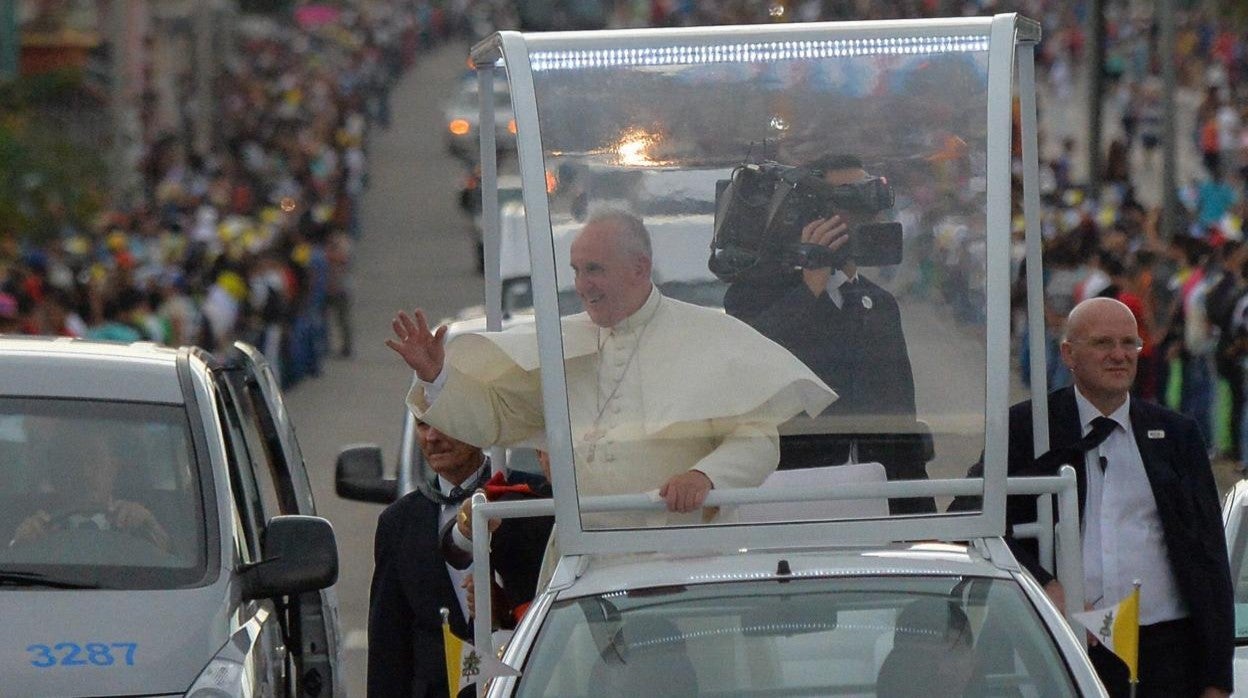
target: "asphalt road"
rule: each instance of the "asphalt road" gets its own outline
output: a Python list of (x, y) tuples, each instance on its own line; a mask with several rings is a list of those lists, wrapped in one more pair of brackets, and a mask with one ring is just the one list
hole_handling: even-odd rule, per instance
[[(372, 571), (371, 546), (379, 506), (343, 501), (333, 491), (334, 459), (344, 445), (363, 442), (381, 444), (389, 468), (394, 465), (410, 371), (382, 344), (396, 311), (420, 305), (436, 319), (482, 301), (482, 281), (474, 270), (473, 248), (455, 198), (464, 168), (444, 147), (440, 109), (462, 71), (469, 46), (461, 43), (444, 46), (422, 57), (418, 65), (404, 77), (393, 94), (393, 126), (387, 131), (375, 133), (370, 144), (371, 185), (364, 200), (362, 237), (355, 249), (355, 356), (331, 360), (320, 377), (297, 386), (286, 397), (296, 425), (321, 513), (334, 523), (339, 543), (341, 570), (338, 586), (342, 627), (346, 637), (348, 685), (353, 695), (364, 695), (368, 586)], [(951, 371), (926, 382), (917, 375), (921, 403), (949, 400), (948, 385), (958, 383), (956, 367), (977, 344), (971, 337), (940, 332), (939, 321), (920, 313), (907, 319), (907, 331), (913, 338), (928, 337), (928, 350), (944, 353)], [(1239, 478), (1224, 461), (1216, 469), (1221, 490)], [(1044, 115), (1051, 124), (1077, 106), (1077, 97)], [(1020, 397), (1021, 387), (1014, 379), (1012, 393)]]
[(363, 233), (354, 251), (354, 357), (329, 361), (320, 377), (300, 384), (286, 396), (295, 423), (321, 514), (333, 521), (339, 543), (341, 623), (346, 636), (349, 686), (352, 695), (365, 695), (365, 635), (373, 535), (380, 506), (344, 501), (333, 493), (334, 458), (345, 444), (369, 442), (381, 445), (389, 468), (394, 468), (410, 371), (382, 342), (390, 334), (390, 320), (398, 310), (422, 305), (435, 319), (482, 300), (482, 281), (473, 268), (473, 248), (456, 201), (464, 166), (445, 151), (440, 108), (464, 68), (468, 44), (450, 44), (422, 57), (394, 90), (392, 128), (374, 134), (370, 143), (370, 187), (365, 197), (362, 214)]

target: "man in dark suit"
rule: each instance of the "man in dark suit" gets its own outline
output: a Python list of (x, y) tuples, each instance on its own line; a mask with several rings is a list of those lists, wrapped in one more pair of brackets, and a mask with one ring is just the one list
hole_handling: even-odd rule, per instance
[(449, 566), (440, 549), (444, 532), (454, 523), (460, 503), (489, 480), (491, 466), (480, 449), (447, 436), (429, 425), (418, 424), (419, 446), (436, 477), (387, 507), (380, 516), (375, 537), (375, 569), (371, 587), (368, 635), (368, 695), (376, 697), (403, 696), (447, 696), (448, 689), (439, 609), (448, 608), (451, 630), (462, 638), (471, 637), (466, 593), (462, 586), (471, 570), (457, 570)]
[[(835, 270), (829, 267), (796, 269), (771, 266), (731, 283), (724, 298), (725, 310), (791, 351), (840, 396), (821, 416), (819, 434), (781, 435), (781, 470), (856, 462), (881, 462), (890, 479), (926, 479), (927, 442), (917, 426), (913, 375), (897, 302), (893, 295), (861, 274), (852, 260)], [(824, 246), (835, 252), (848, 243), (850, 229), (856, 224), (869, 221), (872, 216), (841, 211), (830, 218), (813, 220), (802, 229), (801, 242)], [(809, 166), (822, 174), (824, 181), (834, 186), (859, 182), (869, 177), (858, 157), (830, 156)], [(936, 511), (931, 497), (890, 500), (891, 513), (927, 513)]]
[[(491, 568), (506, 584), (493, 590), (495, 626), (513, 630), (537, 594), (542, 564), (551, 535), (554, 517), (543, 517), (522, 517), (489, 521)], [(482, 488), (489, 501), (513, 501), (527, 499), (548, 499), (553, 496), (548, 452), (538, 450), (536, 454), (545, 479), (517, 472), (507, 481), (498, 473)], [(456, 569), (467, 569), (472, 562), (471, 498), (461, 503), (456, 526), (450, 527), (443, 536), (443, 551), (449, 564)], [(470, 576), (467, 582), (472, 597)]]
[[(1110, 298), (1093, 298), (1080, 303), (1070, 314), (1061, 348), (1063, 362), (1072, 370), (1075, 385), (1049, 394), (1050, 452), (1037, 460), (1033, 451), (1030, 401), (1013, 406), (1009, 416), (1009, 472), (1010, 476), (1051, 475), (1065, 462), (1076, 466), (1084, 538), (1085, 599), (1066, 599), (1059, 583), (1038, 564), (1034, 546), (1007, 538), (1021, 561), (1061, 607), (1066, 602), (1096, 609), (1114, 605), (1127, 595), (1135, 579), (1141, 580), (1139, 683), (1137, 695), (1171, 698), (1228, 696), (1232, 688), (1233, 594), (1217, 493), (1204, 442), (1194, 420), (1154, 404), (1130, 398), (1140, 343), (1136, 321), (1127, 306)], [(1089, 656), (1113, 697), (1129, 695), (1127, 667), (1100, 644), (1090, 647)], [(1035, 521), (1035, 498), (1018, 496), (1007, 502), (1007, 524)]]

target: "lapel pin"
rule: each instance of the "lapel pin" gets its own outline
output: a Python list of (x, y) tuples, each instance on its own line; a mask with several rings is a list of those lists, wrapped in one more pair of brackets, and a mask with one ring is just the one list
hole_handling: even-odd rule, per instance
[(873, 302), (871, 298), (867, 296), (863, 296), (861, 299), (861, 302), (864, 309), (869, 310), (873, 308)]
[(1148, 430), (1147, 435), (1148, 439), (1161, 439), (1165, 438), (1165, 430)]

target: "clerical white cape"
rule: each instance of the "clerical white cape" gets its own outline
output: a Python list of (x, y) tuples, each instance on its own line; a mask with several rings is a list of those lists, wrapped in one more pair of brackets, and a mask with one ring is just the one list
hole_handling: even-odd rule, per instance
[[(707, 475), (717, 489), (758, 486), (775, 468), (779, 458), (777, 425), (805, 410), (813, 418), (836, 399), (836, 394), (791, 353), (743, 323), (716, 310), (665, 298), (656, 289), (641, 310), (610, 331), (598, 327), (583, 313), (563, 318), (562, 327), (578, 492), (582, 496), (635, 493), (657, 489), (672, 476), (695, 468)], [(535, 327), (527, 324), (504, 331), (464, 334), (447, 342), (447, 382), (431, 405), (417, 383), (407, 401), (416, 416), (455, 438), (479, 446), (540, 445), (545, 437)], [(697, 523), (697, 516), (669, 516), (659, 523)]]

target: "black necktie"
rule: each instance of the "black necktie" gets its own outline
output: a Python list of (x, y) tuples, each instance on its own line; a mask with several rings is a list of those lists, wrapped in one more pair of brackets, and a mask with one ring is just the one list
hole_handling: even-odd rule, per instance
[[(1100, 446), (1117, 427), (1117, 423), (1112, 419), (1102, 416), (1097, 416), (1091, 423), (1091, 429), (1088, 434), (1070, 447), (1080, 452), (1088, 452)], [(1100, 456), (1097, 461), (1103, 472), (1107, 466), (1107, 460), (1104, 456)]]
[(842, 298), (842, 309), (854, 306), (861, 306), (865, 291), (863, 284), (859, 283), (857, 277), (843, 282), (839, 288)]
[(1086, 452), (1098, 447), (1105, 441), (1118, 425), (1115, 421), (1107, 417), (1100, 416), (1091, 421), (1091, 429), (1088, 434), (1078, 441), (1074, 443), (1071, 447), (1083, 452)]
[[(1073, 464), (1080, 463), (1085, 453), (1100, 446), (1119, 424), (1108, 417), (1100, 416), (1091, 421), (1091, 431), (1080, 439), (1064, 447), (1055, 448), (1037, 459), (1036, 463), (1041, 469), (1054, 471), (1062, 464)], [(1106, 465), (1106, 461), (1101, 458), (1100, 463), (1103, 469)]]
[[(472, 495), (475, 491), (483, 487), (492, 475), (490, 468), (485, 466), (480, 476), (465, 487), (453, 486), (449, 493), (443, 494), (436, 476), (419, 488), (423, 491), (427, 498), (443, 506), (457, 506)], [(488, 459), (485, 464), (488, 466)]]

